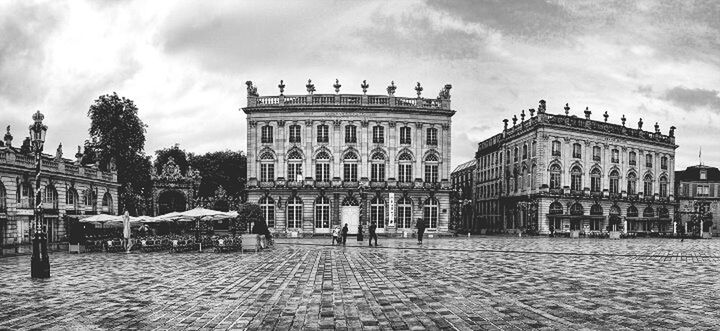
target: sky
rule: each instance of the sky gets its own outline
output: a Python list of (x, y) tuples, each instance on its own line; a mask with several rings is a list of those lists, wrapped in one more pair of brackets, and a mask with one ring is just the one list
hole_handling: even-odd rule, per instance
[(481, 0), (391, 1), (47, 1), (22, 1), (0, 1), (0, 126), (11, 125), (15, 145), (21, 144), (36, 109), (44, 113), (48, 129), (46, 151), (53, 152), (62, 141), (65, 157), (72, 157), (89, 134), (88, 108), (98, 96), (115, 92), (134, 101), (147, 128), (146, 154), (177, 144), (188, 152), (199, 153), (221, 150), (246, 150), (246, 120), (239, 108), (246, 105), (245, 81), (254, 81), (260, 95), (277, 95), (281, 78), (287, 84), (285, 94), (305, 94), (305, 82), (312, 78), (318, 93), (332, 93), (335, 78), (343, 85), (340, 93), (360, 93), (363, 79), (371, 85), (367, 94), (384, 94), (391, 80), (398, 86), (396, 96), (416, 96), (413, 88), (418, 81), (424, 86), (423, 96), (434, 97), (445, 84), (453, 84), (452, 167), (473, 158), (478, 142), (502, 131), (502, 120), (537, 106), (540, 99), (546, 100), (549, 113), (563, 113), (565, 102), (578, 117), (587, 106), (596, 120), (607, 110), (614, 124), (624, 115), (633, 128), (641, 117), (649, 131), (656, 121), (665, 135), (671, 125), (676, 126), (676, 170), (697, 164), (701, 147), (703, 163), (720, 167), (720, 1), (485, 1)]

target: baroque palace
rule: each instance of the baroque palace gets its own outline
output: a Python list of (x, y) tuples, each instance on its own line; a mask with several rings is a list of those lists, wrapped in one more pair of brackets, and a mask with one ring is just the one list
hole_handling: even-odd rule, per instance
[(421, 98), (423, 88), (419, 82), (415, 88), (417, 97), (396, 97), (394, 82), (387, 87), (387, 95), (366, 95), (369, 84), (361, 83), (363, 94), (340, 94), (340, 83), (336, 80), (334, 86), (335, 94), (315, 94), (315, 85), (308, 79), (306, 95), (283, 95), (285, 85), (280, 81), (278, 96), (259, 96), (253, 82), (247, 82), (247, 107), (241, 108), (247, 115), (248, 201), (259, 203), (270, 230), (295, 234), (329, 233), (333, 227), (348, 224), (350, 234), (356, 233), (360, 224), (365, 230), (371, 221), (376, 223), (378, 233), (388, 234), (410, 232), (418, 219), (424, 219), (429, 232), (447, 232), (449, 219), (450, 165), (451, 149), (450, 134), (453, 111), (450, 106), (450, 85), (445, 85), (437, 98)]
[[(83, 166), (79, 163), (83, 156), (79, 148), (74, 160), (63, 158), (62, 143), (57, 149), (55, 155), (41, 154), (41, 193), (43, 214), (49, 242), (61, 241), (66, 233), (67, 221), (72, 218), (81, 218), (85, 215), (92, 215), (101, 213), (116, 214), (118, 203), (118, 190), (117, 175), (115, 171), (104, 172), (99, 170), (97, 165)], [(30, 149), (30, 138), (26, 138), (21, 147), (15, 147), (9, 125), (3, 140), (0, 144), (0, 244), (10, 244), (29, 243), (31, 239), (31, 223), (33, 219), (35, 192), (35, 158)], [(33, 120), (41, 124), (45, 116), (38, 111), (33, 116)]]
[(534, 109), (530, 109), (528, 119), (523, 109), (519, 122), (517, 116), (513, 116), (511, 127), (505, 118), (503, 132), (480, 143), (476, 155), (476, 177), (474, 190), (475, 218), (481, 228), (503, 231), (518, 229), (533, 229), (540, 233), (582, 231), (587, 232), (613, 230), (631, 232), (673, 232), (674, 204), (673, 196), (675, 143), (674, 127), (670, 127), (669, 135), (662, 134), (657, 122), (652, 132), (644, 131), (642, 118), (637, 122), (637, 129), (627, 127), (624, 115), (621, 119), (622, 125), (608, 123), (608, 113), (603, 113), (604, 121), (591, 120), (591, 110), (585, 108), (584, 117), (570, 116), (570, 108), (566, 103), (565, 114), (547, 114), (545, 101), (541, 99), (536, 115)]

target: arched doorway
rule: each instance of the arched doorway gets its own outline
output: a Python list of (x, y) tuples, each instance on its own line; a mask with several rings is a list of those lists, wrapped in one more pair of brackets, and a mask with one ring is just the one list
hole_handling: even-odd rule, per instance
[(358, 200), (351, 196), (348, 196), (342, 201), (340, 213), (340, 218), (342, 226), (348, 223), (348, 229), (350, 234), (357, 234), (357, 230), (359, 225), (360, 206)]
[(184, 194), (178, 191), (169, 190), (161, 192), (158, 198), (158, 215), (162, 215), (168, 213), (176, 211), (185, 211), (187, 207), (186, 198)]

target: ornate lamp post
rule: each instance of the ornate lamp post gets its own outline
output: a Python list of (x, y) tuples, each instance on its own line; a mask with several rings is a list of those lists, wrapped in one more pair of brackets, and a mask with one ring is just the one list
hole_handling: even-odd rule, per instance
[(33, 151), (35, 154), (35, 164), (36, 168), (35, 177), (35, 200), (33, 230), (33, 250), (31, 260), (31, 278), (50, 278), (50, 269), (49, 258), (47, 250), (47, 233), (43, 221), (43, 217), (40, 180), (41, 170), (41, 155), (46, 135), (47, 126), (42, 123), (45, 116), (38, 111), (32, 116), (34, 123), (29, 128)]

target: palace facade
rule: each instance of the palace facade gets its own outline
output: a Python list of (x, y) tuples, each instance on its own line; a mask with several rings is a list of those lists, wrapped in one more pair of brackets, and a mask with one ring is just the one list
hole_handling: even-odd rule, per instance
[(479, 224), (474, 221), (473, 194), (476, 160), (473, 159), (457, 166), (451, 174), (451, 186), (455, 196), (453, 210), (453, 217), (456, 219), (455, 230), (466, 231), (474, 233), (480, 231)]
[(673, 232), (674, 205), (673, 192), (675, 148), (674, 127), (670, 127), (669, 134), (662, 134), (658, 124), (654, 124), (654, 131), (644, 131), (642, 118), (637, 122), (637, 129), (627, 127), (624, 115), (621, 119), (622, 125), (608, 123), (608, 113), (603, 113), (604, 121), (592, 120), (590, 110), (586, 108), (582, 118), (570, 114), (570, 108), (566, 103), (565, 114), (546, 114), (546, 103), (541, 99), (536, 115), (534, 109), (530, 109), (527, 119), (524, 109), (519, 119), (514, 115), (510, 127), (506, 118), (502, 132), (480, 143), (477, 154), (476, 183), (474, 189), (476, 216), (484, 228), (502, 231), (527, 229), (536, 230), (540, 233), (580, 231), (585, 232), (615, 230), (629, 232)]
[[(61, 144), (57, 149), (55, 155), (42, 154), (41, 163), (41, 190), (43, 214), (48, 233), (48, 240), (52, 242), (61, 241), (66, 234), (66, 224), (69, 219), (102, 213), (117, 215), (118, 201), (118, 190), (117, 175), (115, 171), (104, 172), (99, 170), (97, 165), (84, 166), (79, 163), (82, 158), (79, 145), (75, 160), (63, 158)], [(9, 125), (3, 140), (0, 144), (0, 244), (20, 244), (29, 243), (31, 239), (31, 223), (34, 218), (35, 180), (35, 155), (30, 150), (30, 140), (26, 137), (22, 147), (15, 146)], [(45, 117), (38, 112), (32, 117), (41, 120)]]
[(450, 85), (445, 85), (437, 98), (422, 98), (420, 82), (415, 88), (417, 98), (396, 97), (394, 83), (387, 87), (388, 95), (366, 95), (368, 85), (364, 80), (361, 86), (363, 94), (341, 94), (339, 81), (334, 83), (335, 94), (315, 94), (315, 85), (308, 81), (306, 95), (283, 95), (285, 85), (281, 82), (279, 96), (259, 96), (255, 86), (248, 82), (247, 107), (241, 108), (247, 115), (248, 201), (260, 204), (270, 231), (297, 234), (329, 233), (333, 227), (348, 224), (351, 235), (355, 233), (361, 223), (366, 232), (370, 222), (376, 222), (379, 233), (389, 234), (411, 232), (417, 219), (424, 219), (429, 232), (448, 232), (450, 194), (451, 118), (455, 112), (450, 107)]
[(675, 172), (675, 195), (678, 203), (677, 218), (678, 223), (690, 232), (696, 227), (698, 232), (702, 225), (703, 232), (708, 232), (715, 236), (719, 234), (718, 220), (714, 217), (720, 215), (720, 170), (716, 167), (710, 167), (703, 164), (689, 167), (684, 170)]

